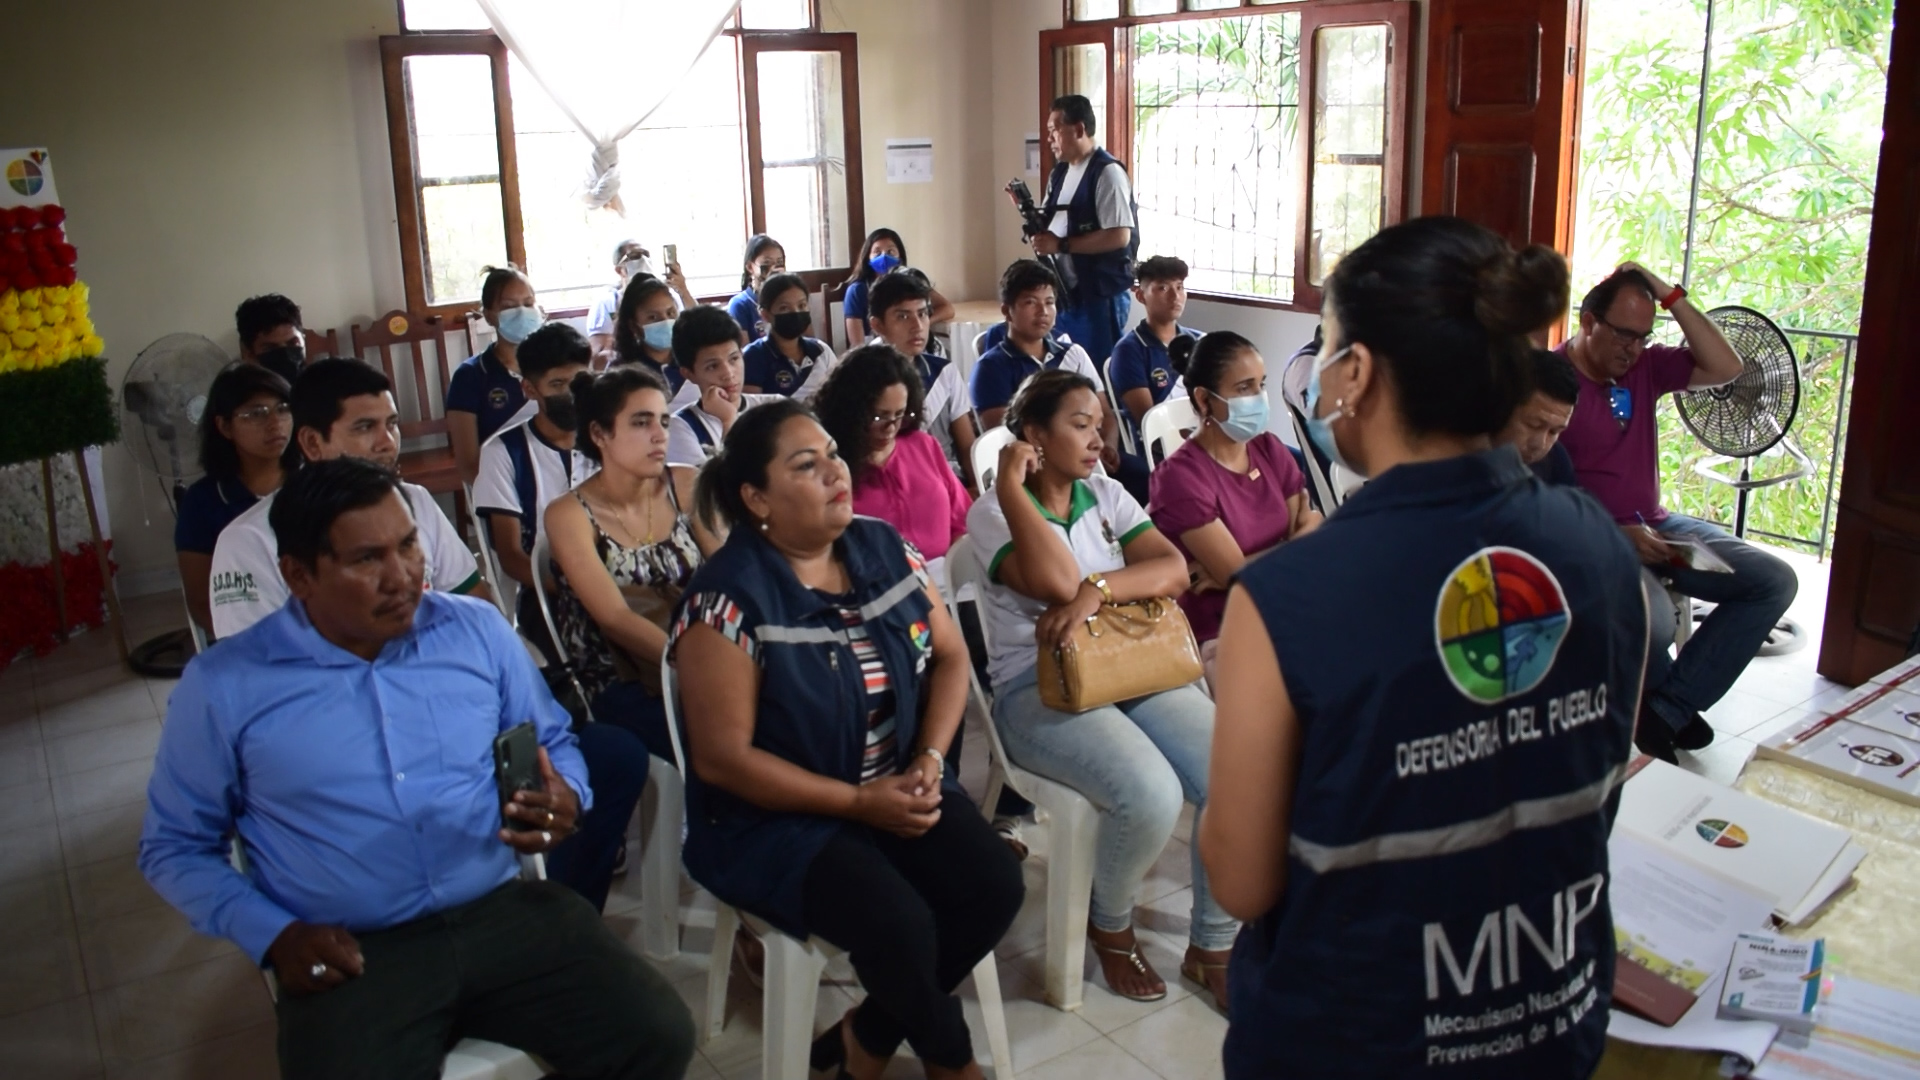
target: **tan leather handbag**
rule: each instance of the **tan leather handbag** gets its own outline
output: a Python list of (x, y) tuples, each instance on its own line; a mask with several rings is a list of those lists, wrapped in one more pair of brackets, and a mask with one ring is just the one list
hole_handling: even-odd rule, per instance
[(1074, 628), (1068, 645), (1059, 649), (1040, 646), (1037, 673), (1041, 703), (1054, 710), (1075, 713), (1187, 685), (1204, 676), (1198, 647), (1186, 617), (1172, 599), (1155, 599), (1123, 604), (1103, 604), (1093, 617)]

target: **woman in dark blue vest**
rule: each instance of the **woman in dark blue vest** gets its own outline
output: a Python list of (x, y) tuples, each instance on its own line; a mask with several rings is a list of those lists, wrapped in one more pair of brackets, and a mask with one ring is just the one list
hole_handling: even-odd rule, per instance
[(815, 1067), (836, 1063), (854, 1080), (877, 1080), (902, 1041), (910, 1044), (933, 1078), (980, 1078), (955, 987), (998, 942), (1020, 907), (1025, 892), (1018, 863), (954, 781), (944, 758), (959, 728), (967, 694), (968, 651), (917, 554), (883, 521), (853, 516), (849, 473), (832, 441), (803, 405), (789, 400), (766, 403), (742, 415), (701, 475), (697, 496), (701, 514), (730, 524), (730, 538), (691, 580), (668, 646), (679, 674), (688, 760), (686, 868), (710, 892), (797, 937), (815, 935), (846, 950), (869, 996), (814, 1047)]
[(1202, 853), (1218, 901), (1248, 922), (1232, 953), (1227, 1077), (1424, 1076), (1553, 1080), (1590, 1076), (1603, 1052), (1614, 960), (1606, 844), (1627, 762), (1647, 644), (1647, 609), (1634, 556), (1599, 505), (1581, 492), (1538, 482), (1511, 449), (1490, 444), (1530, 389), (1527, 334), (1565, 316), (1569, 277), (1562, 257), (1539, 245), (1516, 254), (1495, 234), (1457, 218), (1424, 218), (1384, 230), (1341, 261), (1326, 286), (1323, 342), (1307, 397), (1310, 437), (1330, 457), (1371, 478), (1318, 530), (1243, 568), (1230, 595), (1219, 651), (1210, 801), (1199, 833)]

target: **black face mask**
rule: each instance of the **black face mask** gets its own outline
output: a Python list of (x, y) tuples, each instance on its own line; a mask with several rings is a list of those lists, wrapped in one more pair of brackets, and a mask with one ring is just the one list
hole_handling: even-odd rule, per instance
[(789, 340), (800, 338), (811, 325), (811, 313), (807, 311), (776, 314), (772, 318), (772, 328), (774, 335)]
[(573, 431), (577, 424), (577, 413), (574, 400), (570, 393), (563, 393), (542, 398), (542, 408), (549, 422), (555, 426), (566, 431)]
[(294, 343), (263, 350), (256, 355), (256, 362), (262, 367), (279, 375), (291, 384), (304, 366), (306, 357), (304, 344)]

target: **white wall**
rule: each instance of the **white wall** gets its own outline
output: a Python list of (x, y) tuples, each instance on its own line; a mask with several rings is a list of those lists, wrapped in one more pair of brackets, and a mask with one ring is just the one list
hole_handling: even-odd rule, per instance
[[(402, 293), (376, 36), (398, 29), (394, 0), (196, 0), (190, 5), (63, 0), (10, 6), (7, 21), (7, 104), (0, 112), (0, 146), (49, 146), (81, 277), (91, 285), (93, 318), (106, 342), (114, 386), (142, 346), (169, 332), (194, 331), (237, 353), (232, 313), (241, 298), (265, 291), (285, 292), (302, 305), (309, 327), (343, 327), (399, 305)], [(123, 593), (172, 585), (171, 519), (156, 487), (117, 446), (104, 454), (107, 494)]]
[[(927, 271), (941, 293), (957, 301), (990, 295), (999, 270), (987, 231), (977, 227), (982, 215), (992, 213), (996, 188), (989, 160), (990, 128), (980, 121), (989, 113), (989, 83), (984, 75), (989, 53), (987, 5), (973, 0), (822, 0), (822, 30), (857, 33), (866, 228), (891, 227), (907, 242), (911, 263)], [(934, 180), (930, 185), (886, 183), (885, 140), (928, 136), (934, 142)]]

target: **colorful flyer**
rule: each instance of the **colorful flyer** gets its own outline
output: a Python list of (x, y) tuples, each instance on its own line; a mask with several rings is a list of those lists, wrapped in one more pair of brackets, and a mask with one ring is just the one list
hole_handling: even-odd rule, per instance
[(1803, 1034), (1812, 1029), (1821, 996), (1824, 962), (1824, 939), (1801, 940), (1760, 933), (1737, 934), (1719, 999), (1718, 1018), (1732, 1020), (1763, 1020)]

